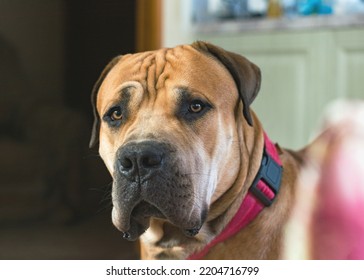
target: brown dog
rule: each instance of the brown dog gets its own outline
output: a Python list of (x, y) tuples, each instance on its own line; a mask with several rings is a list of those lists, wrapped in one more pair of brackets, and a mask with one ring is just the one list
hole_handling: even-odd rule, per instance
[[(183, 259), (187, 258), (224, 259), (279, 259), (283, 243), (283, 230), (293, 202), (295, 181), (300, 162), (299, 155), (272, 145), (269, 149), (261, 124), (249, 107), (259, 91), (261, 78), (259, 68), (243, 57), (204, 42), (197, 42), (191, 45), (184, 45), (173, 48), (116, 57), (107, 66), (96, 84), (92, 96), (95, 118), (91, 146), (95, 145), (99, 138), (99, 152), (113, 178), (112, 197), (113, 206), (112, 221), (127, 240), (135, 240), (141, 236), (142, 259)], [(275, 156), (264, 155), (264, 149), (274, 150)], [(254, 192), (262, 181), (264, 188)], [(260, 182), (258, 177), (264, 173)]]

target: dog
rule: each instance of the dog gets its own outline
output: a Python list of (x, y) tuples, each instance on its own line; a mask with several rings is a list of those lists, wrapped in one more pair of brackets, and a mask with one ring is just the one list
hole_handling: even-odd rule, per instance
[(141, 240), (141, 259), (279, 259), (284, 245), (284, 228), (294, 201), (297, 174), (303, 161), (302, 153), (284, 149), (271, 142), (255, 113), (249, 107), (259, 92), (261, 81), (261, 70), (246, 58), (206, 42), (198, 41), (192, 44), (115, 57), (104, 69), (94, 87), (91, 99), (95, 118), (89, 147), (99, 144), (99, 153), (113, 178), (112, 193), (112, 221), (125, 239), (132, 241)]

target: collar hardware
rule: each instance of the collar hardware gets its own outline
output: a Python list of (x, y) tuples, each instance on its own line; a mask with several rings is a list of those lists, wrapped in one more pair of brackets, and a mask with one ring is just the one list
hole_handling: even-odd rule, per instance
[[(264, 206), (268, 207), (272, 204), (280, 188), (283, 169), (267, 152), (264, 148), (263, 156), (260, 168), (254, 180), (252, 185), (249, 190), (258, 199), (262, 202)], [(259, 183), (262, 179), (271, 190), (274, 194), (273, 198), (269, 198), (268, 196), (263, 193), (259, 187)]]

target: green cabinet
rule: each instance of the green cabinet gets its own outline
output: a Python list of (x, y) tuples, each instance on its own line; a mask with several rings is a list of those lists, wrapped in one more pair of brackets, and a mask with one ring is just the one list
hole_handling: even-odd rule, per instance
[(283, 146), (291, 148), (300, 148), (308, 143), (317, 127), (319, 119), (326, 105), (332, 100), (339, 98), (359, 98), (364, 99), (364, 28), (346, 28), (348, 29), (300, 30), (293, 30), (256, 32), (194, 33), (194, 39), (209, 41), (231, 51), (239, 53), (245, 56), (260, 67), (262, 72), (262, 88), (252, 107), (259, 116), (268, 135)]

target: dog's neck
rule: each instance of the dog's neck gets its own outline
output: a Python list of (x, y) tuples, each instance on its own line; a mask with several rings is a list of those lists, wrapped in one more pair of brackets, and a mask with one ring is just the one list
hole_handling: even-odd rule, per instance
[(218, 235), (201, 250), (189, 256), (188, 259), (201, 259), (208, 254), (211, 248), (220, 243), (223, 242), (236, 234), (254, 220), (262, 210), (272, 204), (280, 187), (282, 175), (282, 167), (276, 147), (264, 132), (265, 145), (264, 149), (262, 162), (258, 172), (253, 182), (234, 216)]

